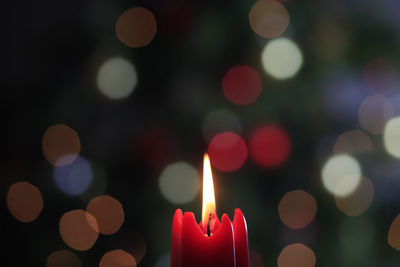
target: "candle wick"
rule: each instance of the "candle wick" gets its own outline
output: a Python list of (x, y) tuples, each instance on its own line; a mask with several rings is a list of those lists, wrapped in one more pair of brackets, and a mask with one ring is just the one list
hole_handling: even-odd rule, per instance
[(207, 225), (207, 235), (210, 236), (211, 234), (211, 228), (210, 230), (211, 226), (212, 214), (210, 213)]

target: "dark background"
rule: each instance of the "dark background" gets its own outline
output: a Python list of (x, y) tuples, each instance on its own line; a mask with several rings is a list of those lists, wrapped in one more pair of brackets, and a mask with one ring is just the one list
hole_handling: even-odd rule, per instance
[[(263, 40), (252, 31), (248, 22), (248, 13), (254, 1), (71, 1), (2, 1), (1, 62), (1, 152), (0, 223), (2, 231), (4, 266), (44, 266), (48, 255), (56, 250), (68, 249), (58, 234), (58, 219), (68, 210), (84, 208), (91, 197), (73, 197), (63, 194), (54, 183), (52, 165), (47, 162), (41, 150), (42, 137), (48, 126), (63, 123), (78, 131), (82, 147), (81, 154), (102, 167), (107, 177), (106, 193), (118, 199), (124, 207), (126, 218), (123, 226), (115, 236), (101, 236), (94, 246), (86, 252), (73, 251), (81, 258), (84, 266), (96, 266), (104, 252), (117, 248), (127, 249), (131, 241), (145, 239), (147, 253), (139, 266), (154, 266), (161, 256), (169, 253), (172, 216), (176, 208), (194, 212), (199, 219), (201, 211), (201, 194), (190, 204), (179, 206), (170, 203), (162, 196), (158, 187), (158, 177), (166, 164), (179, 160), (187, 161), (201, 171), (203, 154), (207, 149), (207, 142), (203, 139), (201, 125), (206, 115), (215, 109), (226, 108), (240, 117), (245, 140), (257, 125), (264, 123), (277, 123), (287, 130), (293, 146), (290, 157), (281, 167), (270, 170), (261, 169), (249, 159), (240, 170), (228, 174), (214, 170), (218, 212), (233, 216), (235, 208), (241, 208), (247, 218), (250, 247), (262, 255), (265, 266), (276, 266), (276, 258), (287, 243), (303, 242), (315, 251), (318, 266), (397, 266), (400, 261), (399, 254), (387, 244), (387, 231), (393, 219), (399, 212), (400, 201), (383, 197), (394, 193), (398, 189), (382, 185), (381, 175), (388, 175), (399, 180), (399, 164), (383, 150), (381, 136), (372, 136), (375, 151), (359, 156), (365, 175), (370, 178), (379, 193), (367, 212), (355, 218), (349, 217), (336, 208), (333, 197), (323, 188), (320, 177), (321, 166), (330, 154), (333, 139), (343, 132), (360, 128), (359, 122), (330, 117), (324, 107), (324, 86), (344, 75), (360, 81), (363, 67), (371, 58), (384, 57), (398, 70), (400, 62), (400, 23), (398, 16), (400, 5), (395, 1), (345, 1), (335, 0), (316, 1), (294, 0), (285, 4), (291, 17), (291, 23), (285, 34), (298, 44), (304, 54), (304, 64), (298, 75), (286, 81), (275, 81), (262, 71), (260, 53), (267, 40)], [(122, 56), (134, 63), (140, 80), (133, 93), (125, 100), (109, 100), (98, 91), (95, 80), (96, 72), (103, 61), (113, 56)], [(289, 241), (281, 236), (284, 226), (278, 217), (277, 206), (284, 193), (298, 189), (306, 190), (317, 199), (319, 213), (310, 227), (318, 232), (310, 239), (307, 229), (291, 232)], [(156, 15), (158, 30), (152, 42), (143, 48), (128, 48), (116, 38), (115, 23), (122, 11), (135, 6), (144, 6)], [(232, 65), (248, 64), (262, 74), (263, 92), (256, 102), (247, 106), (236, 106), (224, 98), (221, 88), (221, 78)], [(7, 210), (6, 195), (9, 185), (24, 179), (40, 188), (44, 199), (44, 209), (38, 219), (28, 224), (17, 221)], [(143, 135), (154, 132), (167, 145), (143, 147)], [(174, 82), (180, 77), (191, 77), (190, 83), (179, 89)], [(353, 230), (343, 233), (343, 223)], [(400, 90), (396, 87), (393, 96)], [(342, 237), (352, 234), (348, 239)]]

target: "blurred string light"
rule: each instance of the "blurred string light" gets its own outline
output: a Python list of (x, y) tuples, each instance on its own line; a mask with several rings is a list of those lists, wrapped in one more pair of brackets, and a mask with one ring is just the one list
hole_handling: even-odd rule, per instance
[(370, 60), (365, 66), (363, 72), (363, 78), (366, 85), (367, 90), (373, 94), (382, 94), (386, 95), (390, 94), (395, 91), (399, 84), (398, 78), (398, 74), (396, 68), (386, 59), (382, 57), (378, 57)]
[(196, 169), (192, 166), (187, 163), (183, 162), (177, 162), (168, 165), (162, 172), (159, 179), (159, 187), (162, 194), (167, 200), (175, 204), (183, 204), (191, 202), (195, 198), (199, 191), (200, 187), (200, 182), (199, 175)]
[(79, 257), (75, 254), (67, 250), (61, 250), (52, 253), (47, 257), (46, 266), (47, 267), (82, 267), (82, 263)]
[(7, 205), (10, 212), (16, 219), (22, 222), (26, 223), (31, 222), (37, 219), (43, 209), (43, 199), (41, 193), (37, 187), (27, 182), (19, 182), (10, 186), (7, 193)]
[(308, 247), (300, 243), (295, 243), (297, 244), (292, 244), (285, 247), (281, 252), (278, 258), (278, 267), (291, 267), (295, 266), (308, 267), (314, 267), (316, 263), (316, 258), (314, 252)]
[(63, 240), (66, 244), (72, 248), (77, 250), (84, 251), (89, 250), (94, 244), (98, 238), (99, 234), (99, 228), (95, 217), (89, 213), (83, 210), (74, 210), (64, 213), (59, 222), (59, 229), (60, 235)]
[(224, 132), (214, 136), (208, 146), (208, 153), (210, 157), (211, 164), (217, 169), (224, 172), (231, 172), (240, 169), (243, 165), (248, 157), (248, 153), (247, 146), (245, 142), (242, 137), (232, 132)]
[(254, 32), (264, 38), (272, 38), (277, 37), (283, 34), (289, 24), (290, 20), (288, 12), (284, 6), (278, 2), (274, 0), (260, 0), (255, 2), (250, 11), (249, 15), (249, 19), (250, 25)]
[(400, 117), (397, 117), (390, 119), (387, 123), (384, 129), (384, 145), (387, 152), (391, 155), (397, 158), (400, 158)]
[(79, 195), (85, 192), (91, 184), (93, 177), (92, 169), (88, 161), (80, 156), (71, 164), (66, 166), (54, 167), (53, 173), (56, 184), (61, 191), (68, 195), (74, 196)]
[(262, 89), (262, 83), (261, 78), (258, 72), (254, 69), (246, 65), (242, 65), (240, 66), (236, 66), (231, 68), (225, 75), (222, 82), (223, 93), (228, 100), (237, 105), (247, 105), (252, 103), (258, 98), (261, 93)]
[(382, 134), (387, 121), (394, 116), (394, 111), (392, 106), (389, 100), (385, 96), (381, 95), (377, 95), (366, 98), (360, 106), (359, 111), (359, 118), (361, 126), (367, 131), (372, 134), (378, 135)]
[(229, 131), (233, 132), (237, 134), (241, 134), (242, 130), (242, 126), (240, 121), (238, 117), (232, 112), (226, 109), (219, 109), (209, 113), (204, 120), (202, 124), (202, 131), (204, 139), (208, 142), (217, 134), (224, 132)]
[(75, 130), (63, 124), (57, 124), (47, 128), (44, 134), (42, 141), (42, 150), (45, 157), (52, 165), (59, 166), (64, 166), (72, 163), (76, 158), (79, 154), (81, 150), (81, 146), (79, 136)]
[(108, 60), (102, 64), (97, 74), (97, 84), (98, 88), (102, 94), (111, 99), (120, 99), (128, 97), (133, 91), (136, 86), (138, 81), (138, 77), (136, 71), (134, 67), (130, 62), (123, 58), (119, 57), (115, 57)]
[(388, 237), (387, 235), (389, 245), (395, 249), (400, 251), (400, 213), (393, 221), (390, 226), (388, 233)]
[(251, 249), (249, 253), (250, 266), (253, 267), (264, 267), (264, 263), (262, 258), (261, 255), (254, 250)]
[(354, 154), (371, 151), (373, 150), (373, 145), (371, 140), (369, 136), (365, 133), (361, 131), (357, 130), (352, 130), (354, 131), (349, 131), (340, 135), (333, 147), (333, 154)]
[(291, 149), (291, 142), (289, 137), (287, 133), (280, 127), (276, 125), (262, 125), (255, 130), (250, 137), (249, 142), (249, 149), (251, 158), (259, 165), (265, 168), (273, 168), (278, 167), (284, 163), (290, 155)]
[(271, 40), (265, 47), (262, 52), (261, 59), (263, 67), (266, 73), (276, 79), (281, 80), (287, 79), (291, 78), (297, 74), (301, 67), (303, 63), (303, 56), (301, 51), (295, 42), (285, 37), (281, 37), (276, 39)]
[(278, 208), (279, 216), (282, 222), (287, 226), (293, 229), (300, 229), (305, 227), (311, 223), (314, 219), (316, 215), (317, 211), (317, 204), (315, 198), (310, 194), (302, 190), (297, 190), (286, 193), (279, 203)]
[(136, 267), (137, 265), (135, 258), (130, 254), (123, 250), (120, 249), (116, 250), (108, 251), (108, 252), (104, 254), (100, 261), (99, 266), (100, 267)]
[(366, 177), (362, 177), (360, 184), (354, 192), (349, 195), (345, 197), (341, 197), (335, 196), (335, 200), (337, 208), (347, 215), (352, 216), (356, 216), (360, 215), (366, 211), (370, 206), (373, 200), (374, 196), (374, 188), (370, 180)]
[(155, 267), (170, 267), (170, 264), (171, 258), (170, 254), (166, 254), (166, 255), (161, 256), (158, 260), (154, 266)]
[(157, 31), (157, 25), (156, 20), (152, 12), (145, 8), (141, 7), (135, 7), (127, 10), (121, 14), (116, 23), (116, 27), (115, 28), (118, 39), (123, 43), (128, 46), (133, 48), (138, 47), (146, 46), (151, 42), (155, 35)]
[(326, 162), (322, 169), (322, 178), (323, 184), (326, 189), (333, 194), (337, 196), (346, 196), (354, 192), (358, 186), (360, 182), (361, 178), (361, 168), (357, 160), (354, 157), (344, 154), (333, 156)]
[(92, 199), (87, 206), (86, 211), (95, 217), (97, 221), (99, 227), (99, 231), (101, 234), (108, 235), (116, 233), (120, 228), (124, 221), (125, 217), (124, 211), (122, 206), (120, 202), (116, 199), (107, 195), (103, 195), (105, 196), (100, 196)]

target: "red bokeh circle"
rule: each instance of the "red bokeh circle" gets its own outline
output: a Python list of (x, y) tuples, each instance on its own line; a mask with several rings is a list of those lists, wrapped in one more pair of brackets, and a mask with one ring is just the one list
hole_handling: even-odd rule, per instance
[(224, 172), (229, 172), (237, 170), (241, 168), (245, 162), (248, 156), (247, 146), (243, 138), (236, 134), (232, 132), (224, 132), (214, 136), (210, 143), (208, 147), (208, 152), (210, 159), (212, 165), (217, 169)]
[(251, 158), (258, 164), (263, 167), (268, 168), (272, 168), (277, 167), (283, 164), (287, 159), (290, 154), (291, 150), (291, 142), (289, 137), (287, 133), (282, 129), (278, 126), (274, 125), (265, 125), (267, 126), (262, 126), (255, 130), (251, 136), (249, 142), (249, 149)]
[(262, 87), (262, 83), (261, 78), (258, 72), (252, 68), (246, 65), (242, 65), (240, 66), (232, 67), (226, 74), (223, 79), (222, 86), (225, 97), (230, 101), (237, 105), (245, 105), (249, 104), (253, 102), (258, 98), (261, 93)]

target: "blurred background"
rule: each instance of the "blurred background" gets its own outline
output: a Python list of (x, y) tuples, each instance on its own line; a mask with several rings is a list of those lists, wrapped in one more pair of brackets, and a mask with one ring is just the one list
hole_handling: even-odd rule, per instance
[(0, 198), (1, 225), (4, 248), (2, 261), (11, 266), (122, 266), (169, 266), (172, 218), (175, 210), (192, 211), (200, 221), (201, 204), (202, 159), (205, 152), (209, 152), (213, 169), (218, 216), (226, 212), (232, 220), (235, 208), (241, 208), (247, 220), (252, 266), (306, 267), (319, 266), (341, 266), (394, 267), (400, 263), (400, 116), (400, 49), (400, 2), (393, 0), (336, 0), (314, 1), (299, 0), (221, 1), (162, 0), (146, 1), (45, 1), (3, 1), (1, 100), (2, 121)]

